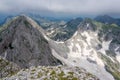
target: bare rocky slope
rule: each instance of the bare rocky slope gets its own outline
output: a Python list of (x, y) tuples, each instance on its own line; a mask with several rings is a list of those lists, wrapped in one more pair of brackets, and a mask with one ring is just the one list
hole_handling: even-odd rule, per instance
[[(29, 68), (31, 66), (39, 66), (37, 65), (46, 66), (53, 66), (61, 64), (61, 62), (53, 56), (49, 45), (47, 40), (44, 37), (42, 33), (43, 33), (42, 29), (37, 25), (32, 20), (27, 17), (23, 16), (20, 16), (15, 18), (3, 27), (0, 30), (0, 56), (4, 59), (11, 62), (15, 63), (19, 68)], [(1, 64), (0, 64), (1, 66), (3, 65)], [(39, 31), (40, 30), (42, 31)], [(2, 77), (2, 74), (1, 75)]]
[[(94, 80), (100, 79), (101, 80), (120, 80), (120, 41), (119, 43), (120, 37), (119, 38), (120, 32), (120, 27), (114, 24), (106, 24), (100, 23), (90, 19), (86, 19), (83, 21), (78, 25), (78, 29), (71, 38), (66, 41), (62, 42), (58, 42), (48, 38), (45, 34), (43, 29), (39, 26), (32, 20), (29, 18), (25, 16), (20, 16), (13, 20), (10, 24), (5, 26), (4, 28), (0, 29), (1, 38), (0, 39), (0, 50), (1, 48), (0, 55), (1, 55), (3, 59), (10, 61), (16, 64), (21, 68), (24, 68), (32, 66), (39, 66), (37, 65), (45, 66), (55, 66), (61, 64), (69, 66), (67, 67), (72, 67), (71, 69), (76, 67), (85, 69), (86, 70), (85, 74), (87, 72), (91, 73), (97, 77), (99, 78), (97, 78), (93, 78), (91, 79)], [(15, 79), (18, 77), (19, 73), (11, 77), (5, 78), (8, 79)], [(27, 74), (26, 68), (25, 72), (23, 71), (20, 72), (20, 75), (25, 73), (25, 75), (28, 75), (27, 78), (32, 75)], [(62, 65), (62, 69), (65, 73), (67, 70), (64, 65), (63, 67)], [(83, 79), (78, 75), (76, 80)], [(53, 76), (59, 77), (61, 77), (56, 74)], [(73, 72), (76, 74), (78, 72), (74, 70)], [(31, 72), (31, 68), (27, 70)], [(59, 71), (59, 68), (58, 70), (55, 71)], [(38, 70), (42, 71), (39, 69), (38, 69)], [(84, 79), (87, 80), (87, 78)], [(45, 68), (48, 69), (47, 67)], [(24, 77), (26, 76), (21, 76)], [(51, 78), (46, 78), (49, 79)]]
[[(71, 38), (64, 42), (58, 42), (55, 44), (51, 44), (54, 54), (54, 56), (57, 56), (59, 60), (63, 61), (66, 64), (70, 66), (78, 66), (83, 68), (95, 75), (100, 79), (103, 80), (120, 80), (120, 42), (119, 44), (120, 27), (114, 24), (105, 24), (94, 21), (90, 19), (85, 19), (79, 26), (78, 24), (78, 29), (75, 33)], [(56, 47), (56, 48), (54, 47), (55, 45)]]

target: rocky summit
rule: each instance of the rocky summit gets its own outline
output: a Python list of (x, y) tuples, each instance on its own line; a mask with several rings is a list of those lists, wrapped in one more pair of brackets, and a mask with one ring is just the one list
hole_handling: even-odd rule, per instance
[[(53, 38), (48, 38), (49, 35), (46, 36), (46, 30), (42, 30), (42, 26), (40, 26), (34, 21), (30, 18), (24, 15), (22, 15), (14, 18), (5, 24), (1, 27), (0, 28), (0, 77), (4, 80), (36, 80), (120, 80), (120, 29), (119, 25), (113, 24), (106, 24), (87, 18), (83, 20), (79, 19), (74, 20), (76, 21), (69, 22), (72, 24), (76, 22), (78, 24), (75, 24), (77, 31), (73, 30), (74, 34), (68, 39), (64, 41), (54, 41)], [(66, 29), (68, 28), (64, 26), (63, 30), (62, 31), (68, 30)]]
[(0, 34), (0, 56), (4, 59), (14, 63), (21, 68), (27, 68), (31, 66), (39, 66), (37, 65), (46, 66), (53, 66), (61, 64), (59, 60), (57, 59), (52, 55), (50, 47), (47, 40), (43, 37), (42, 31), (42, 29), (40, 33), (40, 27), (33, 21), (27, 17), (23, 16), (21, 16), (14, 18), (12, 21), (2, 27), (4, 29), (1, 29)]

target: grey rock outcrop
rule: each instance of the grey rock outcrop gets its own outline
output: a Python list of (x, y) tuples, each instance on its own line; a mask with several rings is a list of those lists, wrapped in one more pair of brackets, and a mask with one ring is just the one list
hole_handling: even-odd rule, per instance
[(31, 20), (27, 17), (22, 15), (23, 16), (20, 16), (16, 18), (8, 24), (6, 28), (1, 31), (0, 32), (0, 56), (1, 56), (5, 59), (7, 60), (15, 63), (22, 68), (27, 68), (31, 66), (45, 65), (43, 66), (51, 65), (51, 66), (60, 64), (60, 61), (58, 60), (52, 55), (51, 50), (49, 46), (48, 42), (44, 37), (42, 33), (42, 29), (41, 32), (36, 28), (39, 27), (37, 24), (33, 25), (34, 22), (35, 24), (35, 22)]

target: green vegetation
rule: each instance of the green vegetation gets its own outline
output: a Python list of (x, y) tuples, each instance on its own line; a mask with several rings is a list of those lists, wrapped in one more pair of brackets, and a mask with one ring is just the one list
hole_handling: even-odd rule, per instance
[(112, 57), (115, 57), (116, 55), (116, 54), (109, 50), (106, 50), (106, 54)]
[(120, 72), (116, 70), (111, 70), (111, 67), (106, 65), (105, 67), (108, 72), (111, 73), (116, 80), (120, 80)]
[(28, 23), (29, 22), (25, 20), (24, 23), (26, 27), (29, 27), (31, 25)]
[(42, 73), (40, 72), (38, 72), (37, 78), (38, 78), (42, 77)]
[(52, 75), (56, 75), (56, 72), (54, 70), (49, 74)]
[(37, 70), (33, 69), (30, 71), (34, 72)]
[(60, 76), (61, 76), (61, 77), (65, 75), (63, 71), (60, 71), (62, 72), (57, 75)]
[(73, 76), (72, 80), (80, 80), (78, 78), (74, 77)]
[(120, 68), (120, 64), (116, 62), (111, 61), (111, 59), (104, 55), (100, 53), (100, 56), (103, 61), (104, 61), (105, 65), (105, 69), (113, 75), (113, 76), (116, 80), (120, 80), (120, 73), (118, 69)]
[(29, 78), (34, 79), (36, 79), (32, 76)]
[[(87, 72), (84, 70), (82, 70), (78, 67), (73, 67), (75, 68), (71, 67), (67, 67), (66, 69), (66, 66), (57, 66), (59, 67), (53, 66), (46, 66), (48, 67), (43, 66), (40, 66), (36, 67), (31, 67), (28, 69), (22, 69), (20, 72), (16, 73), (12, 72), (10, 73), (15, 76), (10, 77), (9, 75), (8, 78), (9, 79), (15, 79), (17, 78), (22, 79), (26, 79), (26, 75), (27, 75), (27, 79), (33, 80), (37, 79), (44, 80), (78, 80), (82, 79), (83, 80), (87, 80), (92, 79), (97, 80), (97, 78), (91, 74)], [(0, 61), (1, 63), (1, 59)]]
[(73, 72), (68, 72), (68, 74), (73, 75)]
[[(15, 74), (19, 71), (19, 68), (18, 70), (16, 66), (16, 68), (12, 66), (14, 66), (14, 64), (9, 62), (8, 61), (1, 58), (0, 59), (0, 74), (2, 71), (3, 75), (2, 73), (1, 77), (11, 76)], [(15, 69), (14, 70), (14, 68), (15, 68)]]
[(0, 71), (6, 67), (6, 66), (10, 64), (10, 63), (6, 61), (1, 58), (0, 59)]
[(0, 35), (0, 42), (2, 42), (2, 39)]

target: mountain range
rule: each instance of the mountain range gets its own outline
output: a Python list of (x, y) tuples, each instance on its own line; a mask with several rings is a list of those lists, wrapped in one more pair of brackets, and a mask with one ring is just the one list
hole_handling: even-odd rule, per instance
[(120, 19), (118, 18), (119, 19), (115, 18), (111, 17), (112, 16), (104, 15), (99, 15), (101, 16), (97, 16), (97, 17), (93, 19), (99, 22), (101, 22), (107, 24), (116, 24), (120, 26)]
[[(11, 19), (4, 24), (0, 28), (0, 67), (1, 65), (0, 73), (0, 77), (4, 80), (14, 80), (16, 79), (21, 80), (25, 79), (40, 80), (38, 79), (45, 80), (53, 80), (57, 78), (59, 80), (114, 80), (120, 80), (120, 32), (119, 19), (114, 19), (108, 16), (99, 16), (94, 19), (86, 18), (85, 19), (79, 18), (74, 19), (67, 22), (68, 21), (57, 21), (43, 20), (39, 20), (44, 22), (38, 22), (37, 19), (35, 21), (31, 19), (31, 18), (24, 15), (22, 15)], [(50, 74), (45, 74), (48, 73)]]

